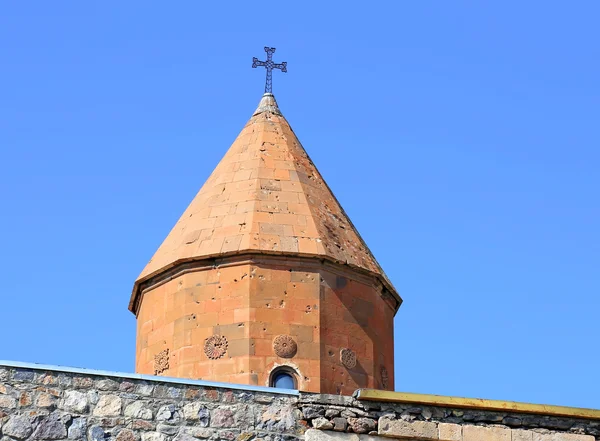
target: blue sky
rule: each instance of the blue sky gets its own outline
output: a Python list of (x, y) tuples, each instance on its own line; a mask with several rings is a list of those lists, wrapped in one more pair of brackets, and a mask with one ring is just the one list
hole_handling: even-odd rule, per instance
[(248, 119), (263, 93), (264, 70), (250, 69), (252, 56), (263, 57), (265, 44), (276, 47), (275, 61), (288, 61), (288, 74), (274, 73), (274, 91), (281, 108), (306, 149), (405, 300), (395, 320), (397, 390), (600, 408), (599, 354), (600, 260), (600, 114), (599, 1), (563, 2), (554, 1), (454, 2), (281, 2), (183, 2), (156, 4), (138, 1), (4, 3), (0, 17), (0, 172), (3, 281), (0, 314), (0, 358), (123, 371), (134, 369), (135, 318), (126, 308), (134, 280)]

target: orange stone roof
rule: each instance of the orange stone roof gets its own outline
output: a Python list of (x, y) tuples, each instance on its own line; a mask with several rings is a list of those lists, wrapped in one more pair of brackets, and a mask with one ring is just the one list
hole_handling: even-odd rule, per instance
[(267, 93), (262, 98), (256, 110), (241, 132), (142, 272), (136, 280), (130, 304), (132, 311), (140, 283), (182, 262), (243, 253), (282, 254), (297, 256), (313, 256), (351, 266), (375, 275), (401, 303), (399, 296), (302, 146), (281, 112), (273, 95)]

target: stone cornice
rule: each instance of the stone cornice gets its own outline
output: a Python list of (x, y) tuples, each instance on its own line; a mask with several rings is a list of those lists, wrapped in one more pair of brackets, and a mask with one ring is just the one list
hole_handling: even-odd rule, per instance
[(402, 303), (402, 299), (385, 278), (360, 267), (338, 262), (321, 255), (300, 255), (296, 253), (275, 252), (271, 253), (251, 251), (242, 253), (234, 252), (227, 254), (220, 253), (214, 256), (200, 259), (181, 259), (149, 276), (135, 282), (129, 304), (129, 310), (137, 316), (140, 301), (144, 292), (168, 281), (185, 273), (205, 270), (213, 268), (237, 265), (246, 263), (265, 264), (280, 266), (288, 266), (292, 264), (296, 267), (311, 269), (325, 269), (334, 273), (347, 276), (372, 286), (378, 290), (392, 309), (396, 313)]

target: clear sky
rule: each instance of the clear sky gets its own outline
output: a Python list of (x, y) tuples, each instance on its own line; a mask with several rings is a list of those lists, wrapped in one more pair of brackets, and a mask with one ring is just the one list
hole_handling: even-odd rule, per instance
[(288, 61), (288, 74), (274, 72), (274, 91), (283, 113), (405, 301), (395, 319), (396, 390), (600, 408), (600, 299), (600, 34), (598, 1), (404, 2), (151, 2), (133, 1), (4, 3), (0, 17), (0, 211), (1, 251), (0, 359), (7, 359), (123, 371), (134, 370), (135, 318), (127, 309), (132, 283), (253, 112), (264, 90), (264, 69), (250, 69), (252, 56), (264, 58), (264, 45), (276, 46), (275, 61)]

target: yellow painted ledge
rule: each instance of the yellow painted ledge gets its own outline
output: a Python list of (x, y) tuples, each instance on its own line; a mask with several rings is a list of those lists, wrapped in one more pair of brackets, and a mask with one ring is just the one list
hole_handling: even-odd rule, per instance
[(536, 414), (546, 416), (559, 416), (600, 420), (600, 410), (590, 409), (525, 403), (506, 401), (456, 397), (422, 394), (395, 392), (371, 389), (358, 389), (355, 393), (355, 398), (362, 401), (372, 401), (406, 403), (448, 407), (462, 408), (493, 411), (506, 411), (518, 413)]

